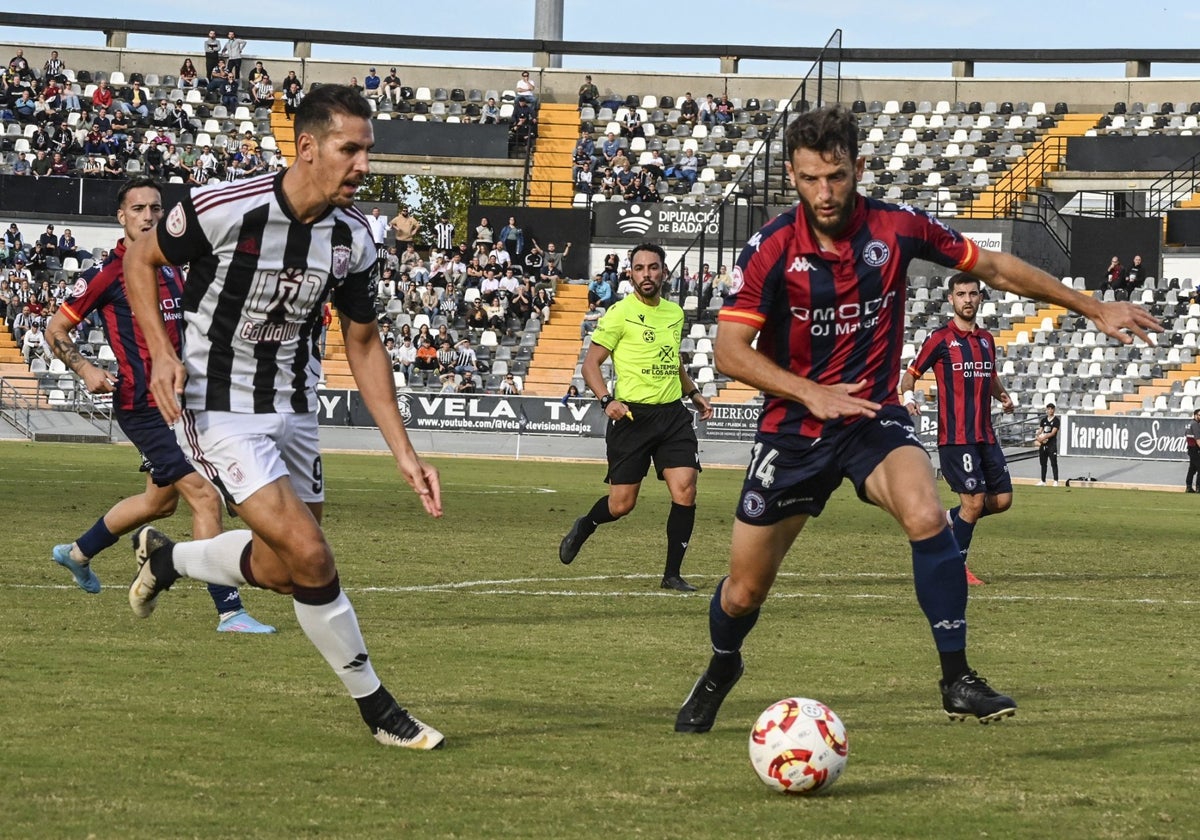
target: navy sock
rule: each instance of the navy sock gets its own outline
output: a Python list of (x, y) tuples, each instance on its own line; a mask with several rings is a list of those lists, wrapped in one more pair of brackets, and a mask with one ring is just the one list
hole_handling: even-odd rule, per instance
[(976, 523), (965, 522), (959, 515), (959, 508), (952, 511), (953, 517), (951, 521), (951, 527), (955, 540), (959, 547), (962, 558), (965, 563), (973, 537), (973, 533)]
[(88, 531), (77, 539), (76, 543), (80, 551), (88, 558), (94, 557), (105, 549), (115, 544), (119, 540), (119, 536), (111, 533), (105, 523), (102, 516)]
[(709, 614), (710, 635), (714, 651), (718, 654), (729, 654), (738, 652), (744, 640), (757, 622), (760, 612), (760, 607), (740, 617), (729, 616), (721, 606), (721, 594), (726, 578), (717, 585), (711, 600)]
[(960, 651), (965, 649), (967, 628), (965, 612), (968, 598), (964, 563), (952, 531), (947, 527), (932, 538), (911, 542), (914, 582), (918, 602), (930, 623), (938, 651)]
[(209, 583), (207, 589), (209, 594), (219, 615), (240, 611), (243, 607), (238, 588), (231, 586)]
[(696, 510), (696, 506), (686, 506), (672, 502), (666, 525), (667, 543), (667, 556), (664, 576), (679, 576), (683, 559), (693, 532)]
[(957, 650), (955, 651), (939, 651), (939, 657), (943, 681), (947, 684), (954, 682), (958, 677), (968, 672), (969, 668), (966, 657), (965, 650)]

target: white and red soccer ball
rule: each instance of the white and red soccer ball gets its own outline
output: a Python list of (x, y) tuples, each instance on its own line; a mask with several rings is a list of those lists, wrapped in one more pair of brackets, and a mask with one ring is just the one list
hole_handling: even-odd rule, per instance
[(774, 703), (759, 716), (752, 729), (749, 741), (749, 752), (752, 765), (762, 781), (771, 789), (792, 794), (810, 794), (825, 790), (835, 782), (846, 766), (849, 749), (845, 727), (839, 717), (825, 704), (808, 698), (793, 697)]

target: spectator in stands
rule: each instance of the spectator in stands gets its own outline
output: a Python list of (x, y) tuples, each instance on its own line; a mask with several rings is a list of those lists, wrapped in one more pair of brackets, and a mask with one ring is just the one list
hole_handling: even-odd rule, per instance
[(1125, 270), (1118, 257), (1114, 255), (1111, 260), (1105, 271), (1105, 289), (1110, 290), (1114, 292), (1123, 291)]
[(480, 120), (481, 124), (499, 124), (501, 120), (500, 110), (494, 98), (489, 96), (481, 111)]
[[(413, 365), (414, 373), (420, 374), (423, 386), (428, 386), (431, 374), (435, 374), (438, 369), (438, 354), (429, 338), (421, 338), (415, 354), (415, 361)], [(411, 387), (414, 383), (410, 376), (409, 381)]]
[(123, 178), (125, 170), (121, 164), (117, 154), (110, 154), (106, 160), (104, 165), (103, 174), (105, 178), (112, 179)]
[(274, 85), (269, 75), (264, 73), (254, 84), (252, 90), (252, 97), (253, 103), (256, 108), (273, 108), (276, 99)]
[(723, 94), (717, 102), (715, 112), (715, 122), (718, 124), (728, 124), (733, 118), (733, 106), (727, 95)]
[(52, 160), (46, 154), (45, 150), (39, 150), (31, 164), (31, 168), (34, 176), (39, 177), (49, 176)]
[(608, 131), (599, 148), (605, 164), (611, 166), (621, 150), (621, 146), (614, 132)]
[(243, 55), (247, 41), (237, 38), (235, 32), (231, 30), (228, 34), (227, 40), (220, 50), (220, 57), (225, 59), (229, 71), (233, 74), (234, 78), (240, 78), (240, 69)]
[(574, 166), (579, 167), (586, 163), (595, 163), (595, 143), (587, 129), (585, 128), (580, 130), (580, 136), (576, 142), (573, 153)]
[(568, 405), (570, 401), (579, 398), (578, 388), (573, 384), (568, 386), (568, 388), (561, 400), (562, 405)]
[(478, 384), (472, 371), (467, 371), (462, 376), (461, 380), (455, 389), (455, 392), (465, 394), (474, 394), (478, 392)]
[(719, 266), (717, 273), (714, 278), (714, 293), (722, 297), (726, 297), (732, 292), (732, 280), (727, 270), (727, 266), (723, 264)]
[(205, 145), (197, 160), (189, 182), (198, 185), (206, 184), (218, 177), (219, 162), (210, 145)]
[(642, 117), (637, 108), (629, 108), (625, 111), (621, 126), (622, 135), (630, 139), (637, 137), (644, 137), (644, 131), (642, 127)]
[(511, 262), (518, 264), (521, 255), (524, 251), (524, 232), (514, 217), (510, 216), (507, 225), (501, 229), (498, 244), (502, 244), (507, 252)]
[(695, 125), (699, 118), (699, 105), (692, 97), (691, 93), (687, 92), (679, 103), (679, 108), (680, 112), (679, 123), (691, 125)]
[(597, 274), (588, 286), (587, 296), (588, 302), (596, 304), (602, 308), (607, 309), (616, 302), (615, 291), (604, 274)]
[(63, 233), (59, 238), (57, 245), (59, 260), (71, 257), (77, 257), (77, 242), (70, 229), (64, 229)]
[(585, 161), (580, 168), (577, 169), (575, 177), (575, 192), (581, 194), (590, 196), (593, 191), (593, 182), (594, 174), (592, 171), (590, 161)]
[(377, 101), (380, 100), (383, 94), (382, 85), (382, 79), (377, 73), (375, 67), (371, 67), (368, 72), (363, 81), (363, 93), (366, 97)]
[(699, 105), (698, 111), (699, 115), (699, 119), (702, 124), (711, 125), (716, 122), (717, 104), (712, 93), (706, 95), (705, 101)]
[(516, 99), (518, 103), (523, 102), (533, 104), (536, 100), (536, 85), (531, 79), (530, 71), (523, 71), (515, 86)]
[(253, 86), (262, 78), (269, 75), (262, 61), (258, 60), (250, 71), (247, 78), (248, 83)]
[(58, 239), (55, 233), (53, 224), (48, 224), (44, 233), (40, 235), (37, 244), (41, 247), (42, 251), (47, 257), (51, 256), (58, 257)]
[(209, 72), (207, 78), (207, 88), (210, 93), (218, 93), (223, 85), (229, 72), (226, 62), (224, 58), (220, 58), (217, 63)]
[(391, 67), (388, 76), (384, 78), (382, 83), (383, 95), (395, 106), (399, 106), (401, 99), (402, 84), (400, 78), (397, 73), (397, 68)]
[(41, 330), (41, 326), (39, 320), (31, 319), (28, 330), (24, 333), (21, 343), (22, 353), (28, 366), (35, 357), (45, 360), (47, 354), (47, 347), (44, 335)]
[(528, 319), (533, 313), (533, 292), (529, 278), (525, 278), (523, 282), (519, 283), (515, 291), (511, 296), (508, 303), (508, 313), (517, 319), (520, 326), (524, 327)]
[(364, 88), (358, 81), (356, 76), (351, 76), (347, 85), (350, 88), (360, 96), (364, 96)]
[(525, 277), (536, 278), (540, 275), (544, 262), (544, 254), (537, 241), (531, 238), (532, 246), (524, 258), (523, 263)]
[(221, 81), (218, 87), (218, 91), (221, 103), (226, 109), (232, 112), (238, 107), (239, 101), (239, 84), (233, 71), (231, 70), (225, 73), (223, 81)]
[(221, 43), (217, 37), (215, 30), (209, 30), (208, 35), (203, 44), (205, 60), (205, 78), (211, 77), (216, 66), (221, 56), (222, 47)]
[(509, 373), (504, 375), (499, 387), (499, 393), (503, 395), (519, 395), (521, 392), (521, 388), (517, 382), (513, 374)]
[(558, 271), (561, 277), (562, 265), (563, 261), (570, 251), (572, 243), (568, 241), (561, 252), (557, 250), (555, 243), (549, 242), (544, 256), (544, 262), (546, 271)]
[(667, 165), (660, 150), (654, 149), (649, 152), (650, 156), (648, 162), (642, 164), (643, 172), (648, 172), (652, 177), (656, 179), (664, 177), (667, 169)]
[(185, 90), (197, 87), (200, 80), (198, 72), (190, 57), (185, 58), (178, 72), (178, 87)]
[(11, 109), (17, 120), (23, 124), (29, 124), (35, 121), (38, 115), (38, 101), (34, 98), (30, 89), (26, 88), (21, 91), (20, 96), (13, 104)]
[(406, 383), (411, 384), (412, 373), (417, 357), (417, 350), (414, 346), (411, 335), (401, 337), (399, 344), (395, 349), (393, 356), (393, 370), (402, 373)]
[(698, 173), (698, 160), (693, 150), (689, 147), (684, 149), (676, 163), (667, 169), (665, 174), (669, 177), (675, 177), (684, 181), (689, 187), (696, 182)]
[(33, 73), (27, 60), (23, 55), (23, 50), (18, 48), (15, 55), (10, 61), (8, 65), (9, 73), (14, 76), (19, 80), (28, 80), (33, 78)]
[(580, 329), (581, 340), (586, 340), (594, 331), (598, 322), (606, 310), (597, 303), (589, 301), (588, 308), (582, 319)]
[(408, 206), (401, 206), (397, 214), (389, 223), (394, 232), (397, 247), (407, 249), (409, 245), (414, 245), (418, 233), (421, 227), (420, 222), (411, 215)]
[(527, 100), (518, 100), (512, 116), (512, 127), (510, 131), (510, 143), (515, 145), (526, 144), (533, 137), (537, 136), (537, 118), (532, 104)]
[(18, 176), (30, 176), (32, 173), (32, 168), (24, 152), (18, 152), (17, 159), (12, 166), (12, 174)]
[(140, 82), (135, 78), (125, 93), (125, 101), (127, 104), (130, 112), (135, 113), (143, 120), (148, 119), (150, 113), (147, 93), (141, 86)]
[(533, 309), (543, 324), (550, 324), (551, 308), (554, 302), (554, 294), (547, 286), (540, 286), (535, 289), (533, 300)]
[(35, 322), (29, 304), (22, 301), (19, 294), (14, 293), (10, 298), (9, 310), (17, 313), (12, 317), (10, 326), (15, 342), (23, 348), (25, 334)]
[(151, 124), (156, 127), (166, 127), (170, 125), (172, 121), (173, 109), (166, 98), (160, 98), (151, 115)]
[(618, 188), (617, 180), (611, 167), (605, 167), (600, 179), (599, 190), (606, 198), (611, 198), (613, 194)]
[(1126, 272), (1124, 280), (1124, 287), (1128, 295), (1132, 296), (1133, 291), (1145, 280), (1144, 271), (1141, 255), (1135, 255), (1129, 268)]
[(48, 80), (52, 80), (60, 84), (67, 83), (66, 68), (66, 63), (60, 59), (58, 50), (51, 50), (50, 56), (44, 64), (42, 78)]
[(287, 120), (291, 121), (304, 96), (301, 86), (298, 81), (292, 81), (285, 87), (284, 96), (285, 115)]
[(612, 162), (612, 168), (615, 176), (618, 182), (618, 188), (624, 191), (633, 179), (634, 175), (632, 171), (631, 163), (624, 149), (619, 149)]
[(591, 75), (585, 75), (584, 82), (579, 88), (578, 93), (578, 107), (582, 109), (584, 107), (590, 107), (599, 110), (599, 91), (597, 86), (593, 83)]
[(481, 245), (488, 249), (492, 247), (494, 236), (493, 231), (486, 216), (482, 217), (479, 224), (475, 229), (475, 237), (473, 244), (477, 247)]
[(52, 151), (61, 153), (65, 156), (76, 153), (80, 150), (76, 141), (74, 131), (68, 126), (67, 121), (64, 119), (59, 122), (57, 129), (52, 134)]

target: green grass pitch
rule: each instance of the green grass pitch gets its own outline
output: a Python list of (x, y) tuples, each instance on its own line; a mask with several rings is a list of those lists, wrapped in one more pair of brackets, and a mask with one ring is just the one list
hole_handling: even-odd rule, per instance
[[(747, 671), (707, 736), (674, 734), (673, 715), (707, 658), (707, 600), (725, 565), (740, 471), (708, 469), (700, 479), (699, 516), (683, 573), (706, 591), (687, 597), (658, 590), (668, 495), (652, 480), (633, 515), (596, 533), (570, 568), (556, 560), (560, 536), (604, 490), (601, 465), (441, 458), (446, 517), (428, 520), (386, 456), (329, 455), (326, 528), (377, 670), (402, 703), (447, 734), (448, 748), (432, 754), (386, 749), (374, 743), (341, 685), (297, 627), (289, 598), (244, 590), (252, 614), (281, 628), (274, 638), (217, 635), (213, 607), (199, 583), (180, 582), (147, 621), (134, 618), (125, 597), (134, 562), (126, 540), (94, 561), (105, 591), (86, 596), (50, 558), (51, 545), (77, 537), (113, 501), (142, 488), (131, 448), (0, 443), (0, 721), (0, 835), (7, 838), (782, 837), (1186, 838), (1200, 833), (1200, 586), (1196, 497), (1168, 493), (1018, 487), (1013, 510), (979, 525), (970, 565), (988, 584), (970, 592), (972, 665), (1021, 704), (1017, 717), (989, 726), (948, 722), (940, 709), (932, 639), (912, 593), (908, 547), (895, 524), (843, 487), (798, 541), (746, 647)], [(827, 795), (807, 799), (773, 794), (757, 781), (746, 757), (749, 726), (767, 704), (793, 694), (827, 702), (847, 723), (850, 765)], [(191, 523), (183, 508), (163, 529), (184, 539)]]

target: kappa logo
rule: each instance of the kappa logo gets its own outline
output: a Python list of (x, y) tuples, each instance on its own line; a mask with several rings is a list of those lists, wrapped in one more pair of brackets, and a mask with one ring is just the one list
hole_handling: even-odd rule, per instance
[(749, 239), (747, 243), (747, 247), (753, 247), (756, 252), (759, 250), (762, 242), (762, 236), (761, 232), (758, 232)]
[(617, 227), (623, 233), (641, 235), (645, 234), (653, 224), (654, 214), (652, 208), (644, 208), (638, 204), (633, 204), (626, 208), (622, 208), (618, 214)]
[(961, 347), (961, 343), (956, 340), (952, 340), (949, 344), (948, 346), (954, 348)]
[(810, 272), (815, 270), (815, 267), (808, 261), (806, 257), (796, 257), (789, 268), (789, 272)]

